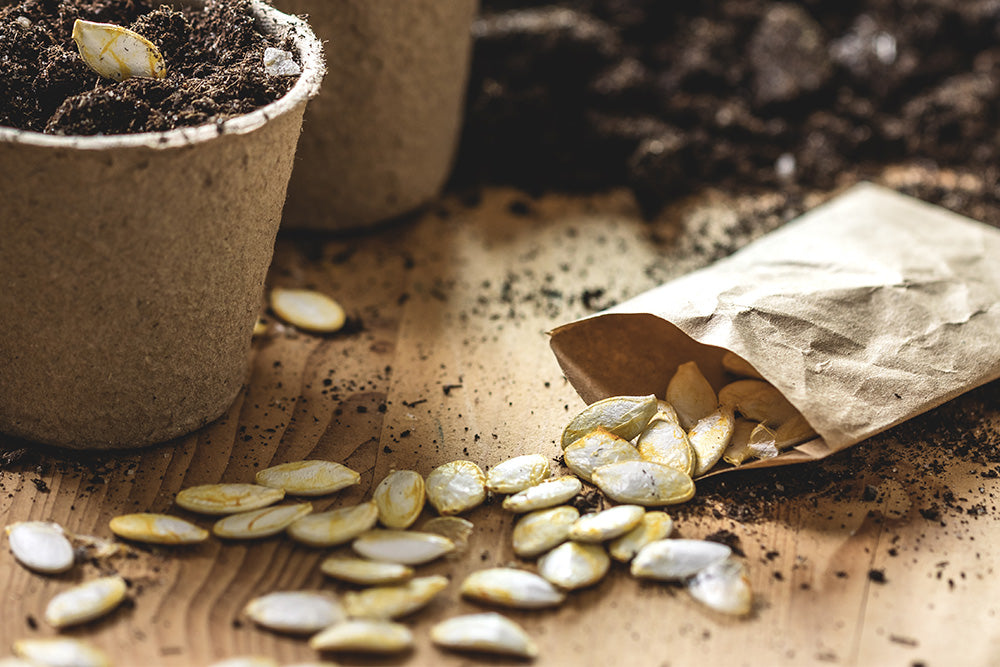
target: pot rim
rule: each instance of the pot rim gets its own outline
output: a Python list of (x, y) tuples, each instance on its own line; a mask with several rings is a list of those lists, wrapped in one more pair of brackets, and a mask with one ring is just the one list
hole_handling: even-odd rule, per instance
[[(13, 143), (44, 147), (89, 150), (100, 150), (126, 148), (145, 148), (162, 149), (182, 147), (208, 141), (221, 136), (246, 134), (258, 129), (270, 120), (290, 111), (317, 95), (326, 70), (322, 44), (306, 21), (298, 16), (283, 13), (260, 0), (251, 0), (252, 8), (260, 28), (266, 34), (290, 36), (295, 43), (302, 66), (302, 71), (293, 87), (282, 97), (247, 114), (240, 115), (223, 121), (165, 131), (110, 135), (52, 135), (39, 132), (0, 126), (0, 143)], [(190, 0), (185, 4), (203, 4), (203, 0)]]

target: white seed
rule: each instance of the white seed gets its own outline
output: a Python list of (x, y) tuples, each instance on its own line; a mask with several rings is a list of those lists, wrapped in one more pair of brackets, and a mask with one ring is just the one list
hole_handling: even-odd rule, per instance
[(41, 667), (110, 667), (111, 663), (103, 652), (90, 644), (79, 640), (67, 638), (42, 638), (38, 639), (24, 639), (13, 642), (12, 651), (16, 656)]
[(598, 543), (610, 540), (623, 535), (637, 526), (645, 513), (644, 507), (636, 505), (621, 505), (598, 512), (582, 516), (570, 527), (569, 538), (574, 541), (590, 543)]
[(190, 487), (179, 492), (175, 500), (176, 504), (186, 510), (202, 514), (213, 515), (233, 514), (262, 508), (280, 501), (284, 496), (284, 491), (253, 484), (240, 484), (213, 484)]
[(534, 573), (514, 568), (492, 568), (471, 573), (463, 582), (460, 589), (461, 595), (471, 599), (521, 609), (536, 609), (557, 606), (565, 600), (565, 594), (554, 587), (548, 580)]
[(695, 454), (696, 463), (694, 477), (701, 476), (710, 470), (721, 458), (730, 442), (735, 424), (734, 414), (731, 408), (724, 406), (713, 412), (699, 421), (689, 433), (688, 437)]
[(486, 481), (486, 488), (494, 493), (511, 494), (516, 493), (536, 484), (550, 477), (552, 473), (550, 464), (548, 459), (540, 454), (529, 454), (512, 458), (499, 463), (488, 471)]
[(305, 516), (292, 523), (287, 529), (288, 535), (298, 542), (315, 547), (327, 547), (347, 543), (372, 528), (375, 524), (378, 517), (378, 509), (373, 500), (357, 505)]
[(587, 482), (591, 481), (593, 470), (600, 466), (618, 462), (640, 459), (640, 455), (636, 448), (628, 441), (619, 437), (601, 426), (578, 439), (564, 449), (564, 461), (567, 467), (575, 474)]
[(209, 535), (208, 531), (192, 523), (177, 517), (162, 514), (148, 513), (136, 513), (113, 517), (109, 523), (109, 527), (114, 534), (122, 538), (139, 542), (168, 545), (179, 545), (200, 543), (208, 539)]
[(675, 418), (668, 417), (662, 412), (658, 412), (637, 440), (636, 449), (643, 460), (650, 461), (674, 468), (688, 475), (692, 475), (695, 467), (695, 454), (686, 432), (680, 425)]
[(342, 328), (346, 320), (345, 312), (339, 303), (324, 294), (312, 290), (275, 288), (271, 290), (270, 299), (271, 306), (276, 315), (287, 323), (304, 330), (323, 333), (334, 332)]
[(512, 540), (515, 553), (521, 558), (532, 558), (548, 551), (567, 540), (570, 528), (580, 516), (579, 512), (576, 508), (568, 506), (561, 506), (552, 508), (539, 510), (527, 514), (517, 522), (513, 531)]
[(751, 456), (760, 459), (767, 459), (776, 457), (780, 453), (776, 443), (776, 433), (763, 424), (758, 424), (751, 433), (748, 444), (748, 449)]
[(666, 513), (658, 511), (649, 511), (644, 514), (640, 524), (627, 533), (609, 543), (608, 548), (611, 557), (620, 562), (629, 562), (641, 548), (655, 541), (663, 539), (669, 536), (673, 529), (673, 520)]
[(466, 551), (469, 539), (474, 529), (474, 524), (466, 519), (454, 516), (434, 517), (421, 525), (421, 531), (441, 535), (451, 540), (455, 545), (455, 551), (448, 557), (453, 557)]
[(256, 656), (251, 655), (247, 656), (239, 656), (225, 659), (211, 664), (209, 667), (278, 667), (279, 663), (271, 658), (263, 656)]
[(362, 585), (385, 585), (401, 583), (411, 578), (414, 572), (412, 568), (402, 564), (374, 561), (346, 556), (336, 555), (328, 558), (321, 562), (320, 568), (323, 573), (332, 578)]
[(538, 656), (538, 649), (535, 643), (518, 624), (497, 613), (472, 614), (451, 618), (434, 625), (430, 632), (432, 642), (439, 646), (452, 649), (473, 651), (530, 658)]
[(696, 362), (690, 361), (680, 365), (668, 385), (666, 392), (666, 400), (675, 410), (678, 416), (680, 425), (685, 429), (689, 430), (702, 419), (716, 409), (719, 403), (715, 392), (700, 370)]
[(311, 649), (323, 651), (349, 651), (381, 654), (400, 653), (413, 647), (413, 637), (411, 631), (404, 625), (388, 621), (359, 619), (347, 621), (333, 626), (312, 637), (308, 642)]
[(339, 463), (321, 460), (307, 460), (282, 464), (259, 471), (256, 475), (257, 484), (268, 487), (282, 489), (288, 494), (303, 496), (319, 496), (331, 494), (349, 486), (357, 485), (360, 481), (359, 473)]
[(780, 425), (775, 431), (775, 444), (778, 450), (781, 451), (806, 441), (816, 436), (816, 432), (808, 423), (802, 414), (796, 411), (794, 415)]
[(260, 625), (272, 630), (294, 634), (305, 634), (314, 633), (347, 619), (344, 611), (337, 599), (331, 594), (308, 591), (279, 591), (255, 598), (246, 605), (244, 611), (251, 620)]
[(666, 581), (680, 581), (692, 576), (709, 565), (720, 562), (731, 555), (731, 549), (726, 545), (710, 541), (686, 539), (664, 539), (646, 545), (636, 554), (631, 564), (631, 574), (638, 577)]
[(688, 591), (695, 599), (716, 611), (733, 615), (748, 615), (752, 608), (752, 592), (747, 574), (742, 564), (729, 558), (710, 565), (698, 572), (688, 583)]
[(538, 562), (539, 573), (552, 583), (565, 589), (572, 590), (592, 585), (601, 580), (610, 567), (610, 558), (601, 544), (584, 544), (573, 542), (566, 542), (541, 557)]
[(81, 624), (103, 616), (114, 610), (124, 599), (128, 586), (122, 577), (116, 575), (101, 578), (80, 584), (53, 597), (46, 608), (44, 616), (47, 623), (57, 628)]
[(70, 569), (74, 563), (74, 554), (73, 549), (62, 527), (58, 523), (35, 521), (17, 522), (6, 527), (5, 531), (8, 537), (9, 547), (16, 560), (27, 568), (40, 573), (53, 574), (64, 572)]
[(100, 75), (118, 81), (122, 81), (131, 77), (162, 78), (166, 77), (166, 65), (158, 48), (142, 35), (120, 26), (106, 23), (99, 23), (77, 19), (73, 24), (72, 36), (85, 63)]
[(719, 402), (723, 405), (727, 405), (733, 408), (746, 418), (766, 425), (771, 428), (776, 428), (799, 413), (778, 390), (767, 382), (756, 380), (739, 380), (723, 387), (719, 393)]
[(428, 502), (442, 515), (455, 515), (476, 507), (484, 501), (486, 496), (486, 478), (480, 467), (471, 461), (459, 460), (438, 466), (427, 476), (426, 489)]
[(693, 497), (695, 488), (692, 479), (680, 471), (655, 463), (644, 461), (631, 461), (603, 466), (594, 471), (593, 481), (606, 495), (617, 502), (647, 506), (661, 506), (685, 502)]
[(399, 585), (374, 587), (359, 591), (346, 592), (343, 597), (344, 608), (351, 618), (392, 619), (407, 615), (424, 607), (435, 597), (448, 586), (449, 581), (445, 576), (433, 575), (414, 579)]
[(757, 370), (748, 362), (734, 353), (727, 351), (723, 356), (721, 362), (724, 369), (732, 374), (749, 378), (763, 379)]
[(506, 498), (502, 504), (503, 509), (517, 513), (523, 513), (555, 506), (564, 503), (578, 494), (582, 489), (582, 483), (576, 477), (567, 475), (547, 480)]
[(441, 535), (411, 531), (375, 529), (362, 534), (352, 542), (352, 548), (360, 555), (373, 560), (391, 562), (409, 565), (417, 565), (428, 562), (451, 552), (455, 549), (454, 543)]
[(256, 539), (271, 536), (283, 531), (294, 522), (309, 514), (312, 510), (312, 506), (309, 502), (300, 504), (276, 506), (232, 515), (219, 520), (213, 525), (212, 532), (218, 537), (230, 539)]
[(425, 482), (420, 474), (411, 470), (398, 470), (392, 472), (383, 479), (376, 488), (373, 498), (378, 508), (379, 522), (389, 528), (407, 529), (417, 518), (424, 507), (425, 499)]
[(581, 437), (598, 427), (603, 427), (626, 440), (631, 440), (643, 430), (657, 410), (657, 398), (653, 395), (646, 396), (614, 396), (593, 403), (576, 416), (564, 430), (561, 440), (561, 445), (564, 449)]
[(741, 418), (736, 418), (729, 444), (723, 453), (722, 459), (734, 466), (738, 466), (751, 456), (751, 451), (749, 447), (750, 437), (754, 430), (757, 424), (751, 421)]

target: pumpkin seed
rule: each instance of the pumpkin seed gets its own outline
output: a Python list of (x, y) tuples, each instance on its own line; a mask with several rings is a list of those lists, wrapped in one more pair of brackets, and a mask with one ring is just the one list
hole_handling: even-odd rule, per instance
[(412, 568), (401, 564), (366, 560), (347, 556), (338, 555), (327, 558), (320, 565), (321, 571), (328, 576), (340, 580), (362, 585), (384, 585), (401, 583), (411, 578), (414, 572)]
[(598, 512), (581, 516), (571, 527), (569, 531), (569, 538), (577, 542), (598, 543), (610, 540), (625, 534), (637, 526), (645, 513), (644, 508), (637, 505), (621, 505)]
[(19, 639), (13, 643), (12, 648), (14, 655), (25, 660), (34, 665), (49, 667), (110, 667), (111, 663), (107, 657), (102, 651), (88, 643), (79, 640), (68, 638)]
[(666, 400), (675, 410), (678, 416), (680, 424), (685, 430), (689, 430), (718, 407), (719, 403), (715, 391), (701, 372), (696, 362), (690, 361), (679, 365), (666, 390)]
[(724, 369), (732, 374), (748, 378), (763, 379), (759, 372), (748, 362), (741, 357), (732, 352), (728, 351), (723, 355), (721, 362)]
[(692, 576), (708, 566), (726, 559), (732, 554), (731, 549), (726, 545), (710, 541), (686, 539), (663, 539), (646, 545), (636, 554), (631, 564), (631, 575), (639, 577), (667, 581), (680, 581)]
[(688, 438), (695, 455), (696, 466), (693, 477), (698, 477), (709, 471), (721, 458), (730, 442), (735, 423), (735, 419), (732, 409), (724, 406), (713, 412), (699, 421), (689, 433)]
[(421, 531), (441, 535), (451, 540), (455, 545), (455, 551), (449, 557), (464, 553), (468, 546), (469, 539), (474, 529), (474, 524), (464, 518), (451, 516), (433, 518), (422, 524)]
[(560, 506), (531, 512), (522, 517), (514, 527), (512, 539), (514, 551), (519, 557), (526, 558), (534, 557), (552, 549), (567, 540), (570, 528), (581, 515), (576, 508), (568, 506)]
[(47, 606), (44, 615), (46, 622), (57, 629), (90, 621), (110, 613), (124, 600), (128, 585), (122, 577), (116, 575), (101, 578), (80, 584), (53, 597)]
[(262, 508), (280, 501), (284, 496), (284, 491), (253, 484), (209, 484), (184, 489), (177, 494), (175, 501), (177, 505), (186, 510), (202, 514), (213, 515), (233, 514)]
[(353, 618), (392, 619), (407, 615), (422, 608), (448, 586), (449, 581), (445, 576), (433, 575), (413, 579), (403, 584), (391, 586), (381, 586), (346, 593), (343, 597), (343, 603), (348, 615)]
[(673, 520), (666, 513), (658, 511), (649, 511), (644, 514), (640, 523), (630, 531), (609, 543), (608, 548), (611, 557), (620, 562), (629, 562), (641, 548), (653, 542), (668, 537), (673, 528)]
[(32, 663), (16, 657), (6, 657), (4, 658), (0, 658), (0, 667), (40, 667), (38, 663)]
[(278, 667), (279, 664), (274, 659), (263, 656), (236, 656), (238, 657), (228, 658), (211, 664), (209, 667)]
[(231, 515), (219, 520), (213, 525), (212, 532), (218, 537), (230, 539), (255, 539), (272, 536), (283, 531), (294, 522), (311, 513), (313, 506), (309, 503), (268, 507), (257, 510)]
[(575, 475), (590, 483), (593, 470), (599, 466), (617, 462), (640, 459), (640, 454), (630, 442), (615, 435), (603, 427), (599, 427), (575, 441), (564, 449), (564, 463)]
[(573, 418), (562, 433), (561, 444), (564, 449), (581, 437), (598, 427), (603, 427), (626, 440), (631, 440), (643, 430), (657, 410), (657, 401), (654, 395), (646, 396), (614, 396), (593, 403)]
[(547, 480), (518, 493), (507, 497), (502, 504), (503, 509), (517, 513), (524, 513), (562, 504), (577, 495), (582, 489), (582, 483), (576, 477), (567, 475)]
[(748, 448), (751, 455), (759, 459), (767, 459), (776, 457), (779, 453), (776, 443), (776, 433), (763, 424), (758, 424), (751, 433), (748, 444)]
[(458, 460), (437, 467), (427, 476), (426, 489), (428, 502), (442, 515), (455, 515), (476, 507), (484, 501), (486, 496), (486, 478), (480, 467), (471, 461)]
[(162, 55), (157, 47), (142, 35), (120, 26), (106, 23), (99, 23), (77, 19), (73, 24), (72, 36), (85, 63), (102, 77), (110, 78), (119, 82), (134, 76), (161, 79), (166, 76), (166, 66)]
[(257, 472), (256, 477), (257, 484), (268, 487), (282, 489), (288, 494), (303, 496), (319, 496), (331, 494), (349, 486), (357, 485), (360, 481), (359, 473), (339, 463), (321, 460), (307, 460), (276, 465)]
[(496, 465), (488, 471), (486, 478), (486, 488), (493, 493), (511, 494), (516, 493), (536, 484), (550, 477), (552, 473), (550, 464), (548, 459), (540, 454), (527, 454), (506, 460)]
[(557, 606), (564, 601), (565, 595), (543, 577), (528, 571), (502, 567), (483, 570), (471, 573), (462, 583), (460, 591), (463, 596), (474, 600), (522, 609), (536, 609)]
[(314, 633), (347, 619), (343, 609), (334, 596), (318, 592), (304, 591), (279, 591), (255, 598), (246, 605), (244, 611), (249, 618), (259, 625), (275, 631), (296, 634), (305, 634)]
[(357, 505), (305, 516), (293, 522), (287, 529), (288, 535), (298, 542), (314, 547), (330, 547), (348, 542), (372, 528), (375, 524), (378, 517), (378, 509), (373, 500)]
[(339, 303), (324, 294), (312, 290), (275, 288), (270, 293), (271, 307), (275, 314), (287, 323), (304, 330), (321, 333), (335, 332), (342, 328), (346, 320), (345, 312)]
[(310, 648), (321, 651), (348, 651), (381, 654), (399, 653), (411, 649), (413, 645), (413, 637), (411, 631), (404, 625), (389, 621), (365, 619), (349, 620), (331, 627), (312, 637), (309, 641)]
[(254, 324), (252, 332), (252, 336), (257, 337), (262, 336), (267, 333), (268, 329), (268, 324), (267, 320), (263, 317), (258, 317)]
[(734, 466), (739, 466), (751, 456), (751, 451), (749, 446), (751, 435), (758, 424), (742, 418), (736, 418), (734, 423), (733, 432), (729, 444), (723, 454), (722, 459)]
[(45, 574), (57, 574), (68, 570), (74, 565), (74, 552), (63, 528), (55, 522), (28, 521), (19, 522), (6, 526), (5, 531), (8, 537), (9, 547), (16, 560), (28, 569)]
[(566, 542), (541, 557), (538, 562), (539, 573), (550, 582), (567, 590), (572, 590), (592, 585), (601, 580), (610, 567), (610, 558), (601, 544), (583, 544), (575, 542)]
[(695, 454), (688, 439), (687, 434), (676, 419), (672, 419), (663, 412), (658, 412), (638, 439), (636, 448), (641, 459), (661, 464), (678, 470), (690, 476), (694, 472), (695, 460)]
[(399, 529), (408, 528), (417, 518), (425, 505), (425, 482), (420, 474), (411, 470), (398, 470), (392, 472), (383, 479), (376, 488), (373, 498), (378, 508), (379, 521), (386, 527)]
[(697, 573), (687, 584), (688, 591), (692, 597), (713, 610), (732, 615), (748, 615), (752, 608), (752, 592), (747, 574), (743, 565), (731, 557), (708, 565)]
[(781, 451), (802, 443), (816, 436), (816, 432), (808, 423), (802, 414), (797, 411), (794, 415), (780, 425), (775, 431), (775, 445), (778, 450)]
[(607, 465), (596, 469), (593, 475), (593, 482), (606, 495), (617, 502), (647, 506), (661, 506), (685, 502), (693, 497), (695, 489), (692, 478), (679, 471), (656, 463), (644, 461), (629, 461)]
[(136, 513), (113, 517), (109, 523), (110, 530), (116, 535), (124, 539), (153, 544), (176, 545), (193, 544), (202, 542), (208, 539), (209, 535), (208, 531), (192, 523), (177, 517), (162, 514), (146, 513)]
[(719, 393), (719, 400), (722, 405), (730, 406), (747, 419), (765, 424), (771, 428), (776, 428), (799, 413), (784, 396), (774, 387), (766, 382), (758, 380), (738, 380), (723, 387)]
[(464, 615), (442, 621), (431, 628), (430, 634), (432, 642), (439, 646), (452, 649), (473, 651), (530, 658), (537, 657), (539, 652), (535, 643), (519, 625), (503, 616), (493, 612)]
[(438, 534), (385, 529), (374, 529), (362, 534), (353, 541), (352, 548), (360, 555), (373, 560), (391, 562), (407, 565), (416, 565), (428, 562), (453, 551), (455, 547), (452, 541)]

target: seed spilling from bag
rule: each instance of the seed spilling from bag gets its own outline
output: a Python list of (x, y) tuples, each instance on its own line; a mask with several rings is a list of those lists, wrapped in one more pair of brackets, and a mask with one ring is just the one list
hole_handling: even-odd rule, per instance
[(662, 412), (658, 412), (638, 438), (636, 449), (642, 459), (676, 469), (690, 476), (694, 473), (695, 465), (695, 453), (688, 438), (686, 431), (681, 427), (676, 418), (669, 418)]
[(175, 501), (178, 506), (189, 511), (210, 515), (225, 515), (249, 511), (269, 506), (283, 499), (285, 491), (252, 484), (213, 484), (197, 486), (182, 490), (177, 495)]
[(449, 582), (446, 577), (437, 575), (415, 578), (403, 584), (392, 586), (381, 586), (346, 593), (343, 597), (344, 608), (351, 618), (393, 619), (410, 614), (424, 607), (435, 597), (446, 588)]
[(548, 459), (540, 454), (529, 454), (512, 458), (504, 461), (491, 468), (486, 477), (486, 488), (494, 493), (511, 494), (516, 493), (537, 484), (550, 477), (552, 473), (550, 464)]
[(620, 503), (648, 506), (661, 506), (685, 502), (693, 497), (695, 489), (692, 479), (680, 471), (655, 463), (644, 461), (631, 461), (606, 465), (596, 469), (593, 475), (593, 481), (607, 496)]
[(610, 566), (610, 558), (601, 544), (584, 544), (573, 542), (566, 542), (541, 557), (538, 562), (539, 573), (550, 582), (564, 589), (571, 590), (585, 587), (595, 584), (603, 578)]
[(732, 374), (749, 378), (759, 379), (763, 379), (759, 372), (748, 362), (741, 357), (732, 352), (728, 351), (723, 356), (721, 362), (724, 369)]
[(359, 558), (338, 555), (327, 558), (320, 565), (321, 571), (326, 575), (339, 580), (362, 585), (383, 585), (398, 584), (410, 579), (414, 572), (412, 568), (402, 564), (367, 560)]
[(630, 442), (615, 435), (603, 427), (599, 427), (566, 447), (564, 451), (564, 462), (569, 469), (579, 477), (588, 482), (592, 482), (592, 473), (598, 467), (612, 463), (641, 459), (638, 451)]
[(327, 547), (347, 543), (369, 530), (374, 526), (378, 517), (378, 510), (373, 500), (361, 504), (315, 514), (310, 514), (295, 521), (287, 527), (287, 534), (298, 542), (314, 547)]
[(73, 549), (62, 527), (55, 522), (26, 521), (8, 525), (5, 530), (8, 537), (9, 547), (16, 560), (28, 569), (45, 574), (57, 574), (68, 570), (74, 565), (74, 554)]
[(270, 292), (270, 303), (275, 314), (287, 323), (304, 330), (321, 333), (329, 333), (337, 331), (342, 328), (346, 320), (345, 312), (339, 303), (324, 294), (312, 290), (275, 288)]
[(458, 460), (438, 466), (427, 476), (426, 489), (428, 502), (442, 515), (455, 515), (476, 507), (484, 501), (486, 496), (486, 477), (478, 465), (468, 460)]
[(413, 637), (411, 631), (404, 625), (390, 621), (359, 619), (345, 621), (329, 628), (312, 637), (308, 642), (311, 649), (323, 651), (350, 651), (379, 654), (400, 653), (413, 647)]
[(385, 527), (401, 529), (408, 528), (417, 518), (425, 505), (425, 482), (420, 474), (411, 470), (398, 470), (392, 472), (383, 479), (376, 488), (373, 497), (378, 509), (379, 520)]
[(652, 543), (642, 548), (636, 555), (631, 564), (631, 574), (638, 577), (666, 581), (681, 581), (690, 577), (712, 564), (723, 561), (731, 555), (731, 550), (728, 546), (711, 541), (684, 539), (664, 539)]
[(748, 615), (752, 608), (752, 591), (744, 566), (730, 557), (710, 565), (698, 572), (687, 584), (688, 590), (692, 597), (713, 610), (732, 615)]
[(15, 641), (12, 646), (12, 651), (14, 655), (27, 661), (33, 665), (61, 667), (65, 666), (80, 667), (110, 667), (111, 663), (105, 654), (94, 646), (79, 640), (67, 638), (43, 638), (41, 639), (24, 639)]
[(719, 393), (719, 402), (734, 409), (747, 419), (765, 424), (770, 428), (776, 428), (799, 413), (778, 390), (767, 382), (756, 380), (739, 380), (723, 387)]
[(228, 516), (216, 522), (213, 526), (212, 532), (218, 537), (230, 539), (257, 539), (271, 536), (283, 531), (294, 522), (309, 514), (312, 510), (312, 506), (309, 502), (299, 504), (270, 507)]
[(345, 620), (346, 616), (342, 607), (335, 597), (329, 594), (307, 591), (279, 591), (255, 598), (246, 605), (244, 611), (251, 620), (260, 625), (272, 630), (294, 634), (311, 634)]
[(303, 496), (320, 496), (330, 494), (360, 482), (360, 474), (344, 465), (335, 462), (319, 460), (307, 460), (282, 464), (259, 471), (256, 475), (257, 484), (268, 487), (282, 489), (288, 494)]
[(101, 578), (80, 584), (53, 597), (47, 606), (44, 614), (46, 622), (56, 628), (61, 628), (87, 622), (103, 616), (114, 610), (124, 599), (128, 586), (122, 577), (116, 575)]
[(651, 543), (668, 537), (673, 529), (673, 520), (666, 513), (658, 511), (649, 511), (644, 514), (640, 524), (627, 533), (609, 543), (608, 548), (611, 557), (620, 562), (629, 562), (641, 548)]
[(668, 385), (665, 396), (666, 400), (675, 410), (680, 424), (685, 430), (689, 430), (702, 419), (715, 410), (719, 403), (715, 391), (701, 372), (696, 362), (690, 361), (680, 365)]
[(576, 508), (568, 506), (560, 506), (552, 508), (534, 511), (527, 514), (517, 522), (513, 531), (512, 540), (515, 553), (521, 558), (532, 558), (548, 551), (562, 543), (568, 539), (570, 527), (580, 518), (580, 513)]
[(688, 437), (695, 454), (696, 463), (694, 477), (701, 476), (710, 470), (721, 458), (730, 442), (735, 424), (734, 416), (731, 407), (722, 407), (700, 420), (689, 433)]
[(626, 440), (631, 440), (641, 433), (657, 410), (657, 398), (653, 395), (646, 396), (614, 396), (596, 402), (587, 407), (572, 420), (562, 433), (561, 444), (563, 449), (596, 428), (602, 427)]
[(582, 489), (582, 482), (576, 477), (567, 475), (547, 480), (506, 498), (502, 504), (503, 509), (517, 513), (524, 513), (555, 506), (566, 502), (578, 494)]
[(381, 529), (375, 529), (362, 534), (352, 542), (352, 547), (359, 555), (374, 560), (392, 562), (407, 565), (417, 565), (428, 562), (452, 552), (455, 548), (454, 543), (440, 535), (422, 532)]
[(610, 540), (623, 535), (637, 526), (645, 513), (644, 508), (637, 505), (620, 505), (603, 511), (582, 516), (572, 525), (569, 531), (569, 538), (577, 542), (598, 543)]
[(167, 515), (151, 513), (136, 513), (113, 517), (109, 523), (109, 527), (114, 534), (122, 538), (140, 542), (165, 545), (180, 545), (200, 543), (208, 539), (209, 535), (208, 531), (192, 523), (177, 517)]
[(441, 535), (452, 541), (455, 545), (455, 551), (448, 556), (453, 557), (464, 552), (468, 546), (468, 541), (474, 529), (474, 523), (463, 518), (452, 516), (432, 518), (421, 526), (421, 531)]
[(473, 651), (530, 658), (538, 657), (538, 649), (535, 643), (518, 624), (497, 613), (472, 614), (456, 617), (440, 622), (431, 628), (430, 634), (432, 642), (439, 646), (451, 649)]
[(466, 577), (461, 586), (460, 591), (462, 595), (470, 599), (521, 609), (537, 609), (557, 606), (565, 600), (565, 594), (558, 590), (546, 579), (534, 573), (514, 568), (504, 568), (500, 567), (474, 572)]

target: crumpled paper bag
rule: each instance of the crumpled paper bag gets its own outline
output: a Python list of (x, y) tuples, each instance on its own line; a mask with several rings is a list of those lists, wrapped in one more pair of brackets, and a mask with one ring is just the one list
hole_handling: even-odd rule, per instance
[(712, 265), (679, 278), (596, 315), (555, 329), (549, 342), (568, 379), (587, 403), (612, 395), (655, 393), (661, 397), (678, 364), (694, 359), (717, 390), (732, 379), (720, 366), (725, 349), (745, 358), (798, 409), (819, 436), (772, 459), (743, 464), (739, 469), (769, 467), (821, 459), (937, 406), (969, 390), (1000, 377), (1000, 231), (926, 203), (865, 182)]

